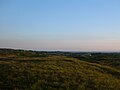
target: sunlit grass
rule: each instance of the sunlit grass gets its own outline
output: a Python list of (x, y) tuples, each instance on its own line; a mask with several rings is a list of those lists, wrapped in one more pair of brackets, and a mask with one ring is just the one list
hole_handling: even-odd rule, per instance
[[(94, 90), (119, 90), (120, 88), (120, 72), (117, 70), (107, 66), (103, 66), (98, 64), (92, 63), (87, 62), (79, 60), (74, 58), (70, 58), (63, 56), (57, 56), (53, 55), (53, 56), (44, 57), (38, 58), (40, 57), (23, 57), (13, 58), (13, 61), (9, 62), (10, 61), (1, 61), (0, 64), (0, 68), (1, 76), (0, 74), (1, 79), (0, 84), (1, 88), (12, 89), (31, 89), (35, 90), (46, 89), (59, 90), (57, 89), (68, 90)], [(19, 61), (23, 60), (22, 61), (22, 62)]]

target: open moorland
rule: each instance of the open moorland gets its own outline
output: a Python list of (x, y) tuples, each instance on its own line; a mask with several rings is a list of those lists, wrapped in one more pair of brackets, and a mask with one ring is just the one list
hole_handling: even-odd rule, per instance
[(0, 49), (0, 90), (120, 90), (120, 53), (105, 53), (75, 52), (60, 52), (34, 51), (23, 50), (5, 49)]

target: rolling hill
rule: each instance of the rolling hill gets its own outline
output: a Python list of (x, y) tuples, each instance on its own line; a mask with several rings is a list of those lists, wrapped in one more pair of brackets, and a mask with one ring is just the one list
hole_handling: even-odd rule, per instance
[(61, 54), (59, 53), (53, 54), (46, 52), (29, 51), (21, 50), (5, 49), (1, 49), (0, 52), (0, 89), (11, 90), (120, 90), (120, 71), (119, 69), (105, 64), (95, 63), (88, 61), (88, 59), (84, 60), (82, 60), (83, 58), (79, 59), (74, 57), (67, 56), (67, 55), (63, 53)]

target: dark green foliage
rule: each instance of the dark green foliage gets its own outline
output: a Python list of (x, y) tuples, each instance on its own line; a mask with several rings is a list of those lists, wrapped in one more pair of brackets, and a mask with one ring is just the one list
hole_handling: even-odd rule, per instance
[(105, 65), (116, 68), (116, 69), (120, 69), (120, 53), (91, 53), (91, 56), (90, 56), (87, 54), (82, 54), (76, 53), (78, 54), (74, 54), (71, 56), (69, 57), (72, 57), (82, 60), (93, 63), (102, 64), (100, 65)]
[(28, 50), (30, 51), (26, 50), (20, 50), (6, 49), (0, 49), (0, 57), (46, 57), (47, 56), (47, 52), (42, 52), (34, 51)]

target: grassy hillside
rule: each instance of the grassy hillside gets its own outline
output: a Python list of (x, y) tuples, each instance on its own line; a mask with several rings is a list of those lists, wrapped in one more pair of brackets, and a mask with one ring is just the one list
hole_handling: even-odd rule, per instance
[(73, 53), (68, 55), (71, 57), (73, 57), (78, 59), (81, 60), (93, 63), (95, 63), (103, 65), (109, 66), (113, 68), (115, 68), (119, 70), (120, 70), (120, 53)]
[[(106, 65), (103, 65), (89, 62), (80, 60), (75, 58), (69, 57), (62, 55), (56, 55), (46, 54), (46, 52), (42, 52), (42, 54), (37, 52), (28, 51), (20, 51), (16, 51), (10, 52), (6, 51), (7, 54), (3, 54), (2, 52), (4, 51), (1, 51), (0, 58), (0, 89), (11, 90), (25, 90), (23, 89), (30, 90), (120, 90), (120, 70)], [(33, 56), (30, 55), (32, 54)], [(27, 54), (28, 52), (28, 56)]]

